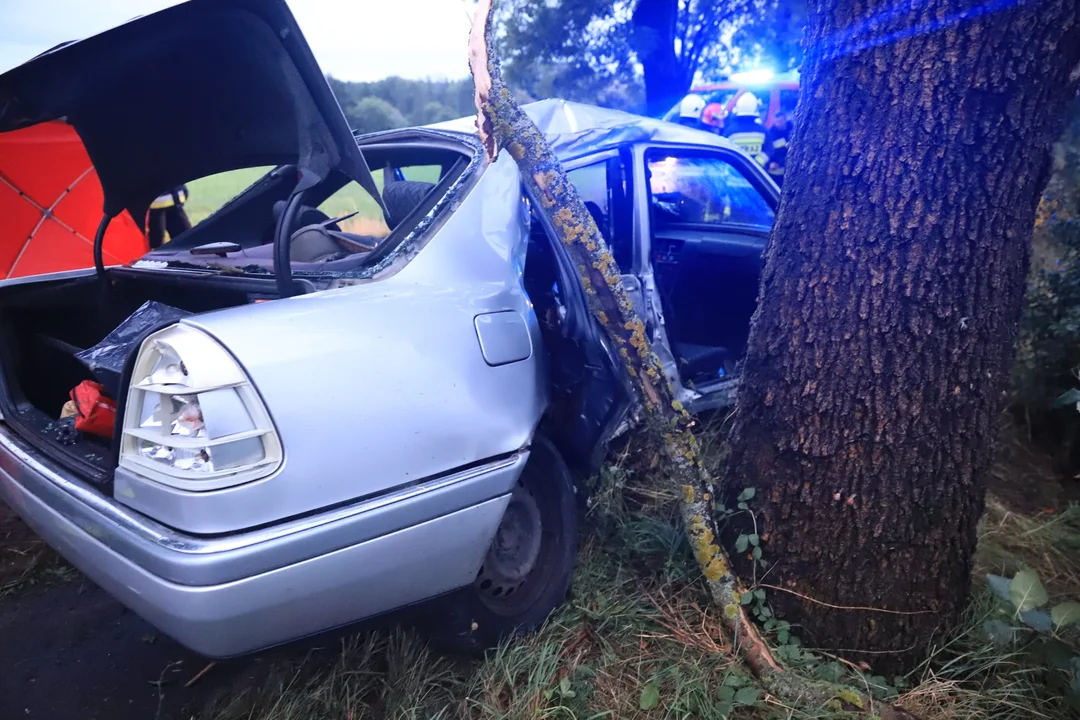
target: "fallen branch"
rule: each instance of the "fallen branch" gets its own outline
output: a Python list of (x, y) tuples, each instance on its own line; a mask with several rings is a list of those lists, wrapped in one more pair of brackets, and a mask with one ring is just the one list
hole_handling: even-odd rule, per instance
[(204, 676), (213, 668), (217, 665), (216, 661), (211, 661), (190, 679), (185, 683), (184, 688), (188, 688), (192, 686)]
[[(597, 226), (537, 126), (521, 111), (502, 79), (494, 41), (492, 0), (479, 0), (470, 38), (470, 66), (474, 80), (478, 131), (489, 161), (493, 161), (503, 147), (516, 162), (523, 181), (556, 231), (576, 267), (591, 312), (622, 359), (623, 369), (640, 403), (646, 431), (660, 443), (669, 462), (668, 472), (680, 491), (682, 519), (712, 599), (718, 607), (739, 654), (769, 692), (786, 699), (868, 712), (873, 705), (868, 697), (850, 689), (814, 682), (781, 668), (756, 627), (749, 619), (741, 601), (746, 589), (733, 574), (725, 552), (719, 545), (713, 499), (715, 490), (701, 460), (697, 440), (689, 429), (690, 416), (678, 401), (649, 342), (643, 322), (634, 309), (621, 282), (619, 269)], [(881, 718), (912, 718), (907, 712), (885, 706)]]

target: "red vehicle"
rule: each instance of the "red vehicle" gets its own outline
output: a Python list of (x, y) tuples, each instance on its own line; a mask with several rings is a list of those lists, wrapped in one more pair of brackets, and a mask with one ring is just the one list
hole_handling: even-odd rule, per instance
[[(766, 127), (771, 127), (777, 112), (783, 110), (789, 118), (793, 115), (797, 101), (799, 85), (799, 76), (797, 70), (775, 76), (770, 71), (749, 71), (734, 74), (724, 81), (695, 86), (690, 89), (689, 94), (699, 96), (703, 101), (706, 108), (714, 104), (721, 105), (721, 112), (712, 114), (720, 120), (719, 128), (740, 97), (747, 92), (752, 92), (763, 104), (763, 120)], [(668, 121), (679, 121), (682, 101), (673, 107), (662, 118)]]

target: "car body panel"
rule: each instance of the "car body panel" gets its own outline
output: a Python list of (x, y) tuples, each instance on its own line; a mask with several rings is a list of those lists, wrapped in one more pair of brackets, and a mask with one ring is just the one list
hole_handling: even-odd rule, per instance
[(184, 319), (219, 340), (243, 366), (272, 416), (286, 454), (281, 469), (268, 478), (212, 492), (181, 492), (128, 472), (116, 475), (114, 498), (173, 527), (199, 535), (232, 532), (383, 492), (527, 447), (546, 406), (543, 354), (531, 352), (520, 360), (493, 366), (486, 361), (476, 331), (476, 317), (494, 313), (513, 313), (532, 347), (542, 347), (537, 320), (522, 285), (523, 255), (528, 235), (523, 223), (517, 169), (507, 155), (485, 168), (479, 182), (417, 255), (390, 278), (266, 303), (249, 304)]
[(400, 488), (390, 493), (241, 533), (204, 537), (179, 532), (89, 489), (64, 475), (62, 470), (6, 429), (0, 426), (0, 497), (22, 514), (33, 498), (51, 507), (84, 532), (153, 575), (177, 584), (194, 586), (223, 584), (315, 557), (499, 497), (513, 487), (529, 455), (523, 451), (487, 463)]
[[(57, 497), (41, 496), (27, 489), (35, 484), (30, 476), (59, 487), (64, 479), (4, 431), (0, 429), (0, 496), (47, 542), (97, 584), (179, 643), (210, 657), (226, 657), (264, 648), (385, 612), (450, 591), (473, 581), (509, 499), (508, 493), (388, 533), (259, 572), (248, 572), (238, 579), (206, 585), (178, 584), (153, 573), (129, 554), (135, 531), (129, 526), (71, 513), (82, 501), (68, 493)], [(159, 552), (197, 563), (201, 558), (163, 545)], [(316, 526), (294, 537), (303, 543)], [(494, 471), (506, 473), (508, 465)]]

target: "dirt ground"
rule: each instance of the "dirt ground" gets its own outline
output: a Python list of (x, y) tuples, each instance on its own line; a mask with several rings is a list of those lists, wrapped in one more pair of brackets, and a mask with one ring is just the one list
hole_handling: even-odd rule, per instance
[(0, 589), (0, 646), (0, 719), (39, 718), (46, 720), (187, 720), (198, 717), (217, 700), (231, 696), (259, 683), (276, 663), (312, 656), (336, 654), (341, 635), (329, 635), (265, 653), (215, 664), (199, 679), (185, 687), (210, 661), (185, 649), (149, 625), (56, 556), (4, 504), (0, 502)]

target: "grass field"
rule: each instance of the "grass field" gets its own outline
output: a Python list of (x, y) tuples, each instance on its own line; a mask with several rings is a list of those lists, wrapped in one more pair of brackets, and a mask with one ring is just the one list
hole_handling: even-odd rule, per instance
[[(185, 208), (193, 224), (200, 222), (247, 188), (268, 172), (271, 167), (260, 167), (231, 171), (198, 179), (187, 184), (190, 195)], [(380, 210), (374, 199), (356, 183), (350, 182), (320, 205), (319, 209), (331, 217), (337, 217), (354, 212), (360, 212), (356, 217), (343, 224), (343, 229), (364, 234), (379, 235), (388, 232)], [(439, 181), (439, 166), (417, 166), (403, 169), (406, 179), (433, 182)], [(382, 172), (374, 171), (374, 177), (377, 187), (382, 190)]]

